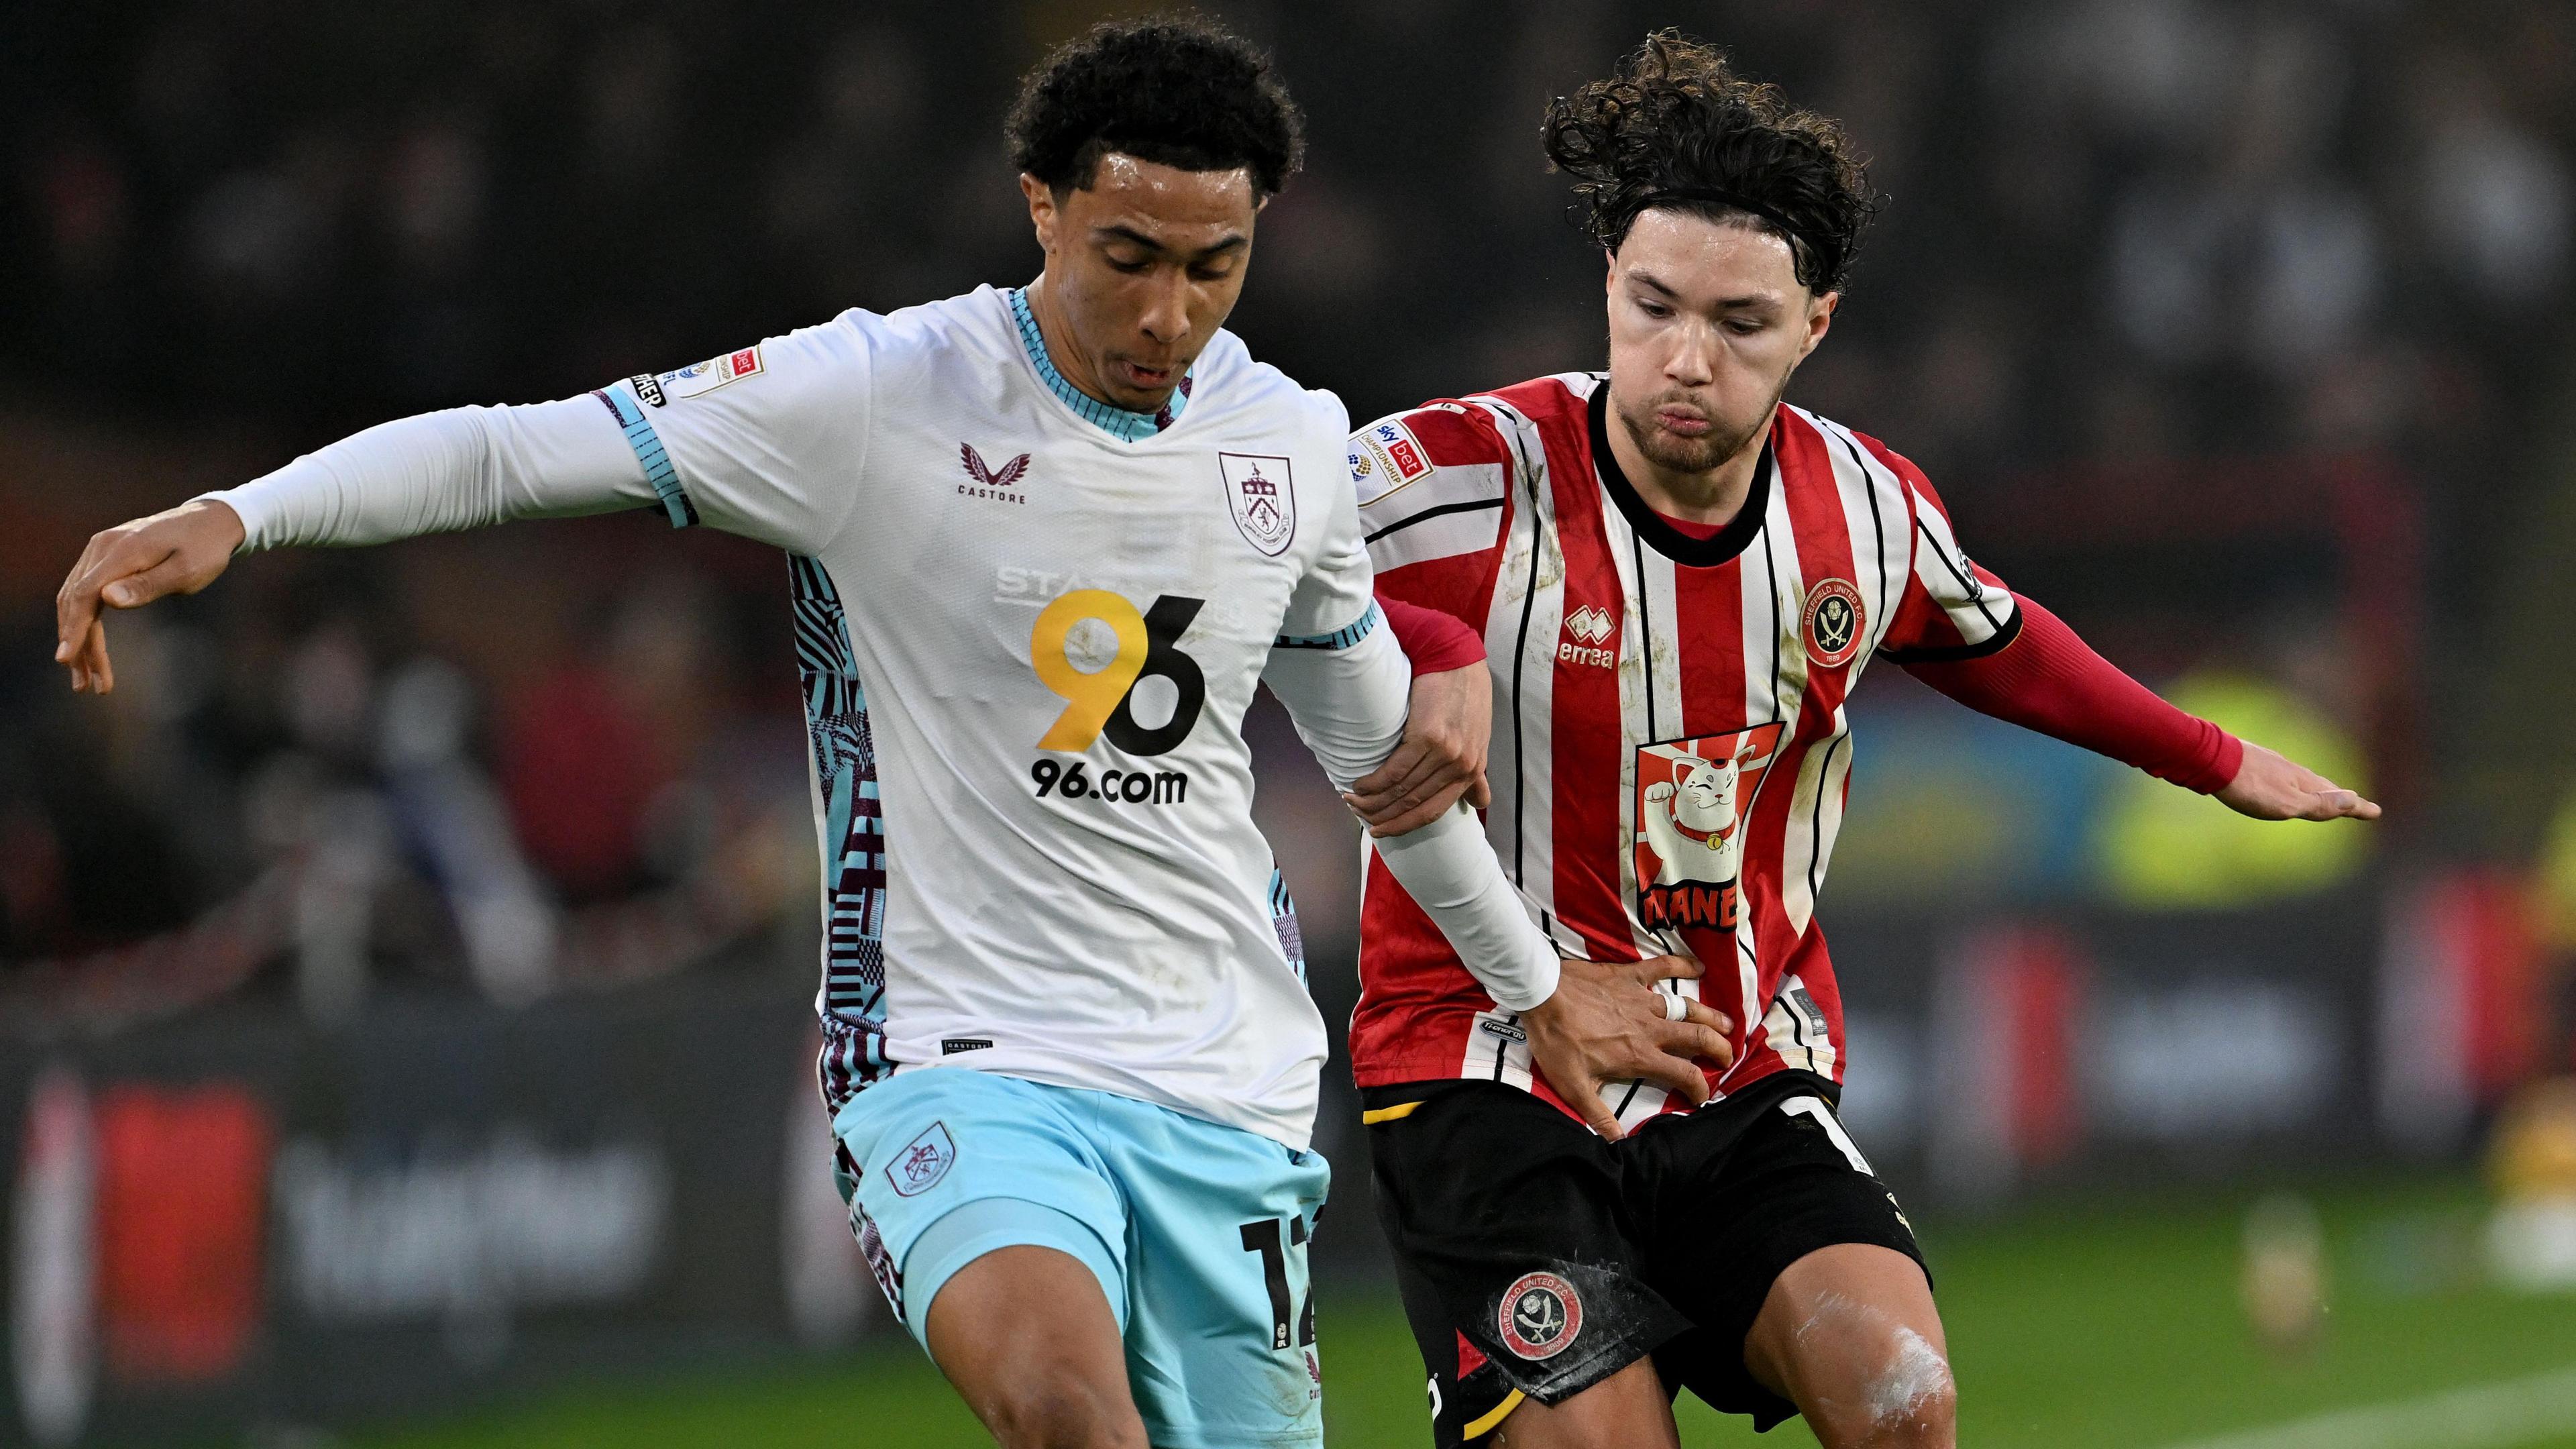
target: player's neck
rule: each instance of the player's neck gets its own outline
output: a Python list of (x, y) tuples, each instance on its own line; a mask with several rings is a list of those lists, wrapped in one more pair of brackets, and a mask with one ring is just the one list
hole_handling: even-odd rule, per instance
[(1767, 420), (1736, 453), (1706, 473), (1688, 473), (1661, 467), (1647, 458), (1623, 424), (1614, 416), (1604, 431), (1616, 463), (1647, 506), (1668, 517), (1701, 524), (1722, 525), (1733, 520), (1746, 504), (1772, 424)]
[(1043, 273), (1025, 289), (1030, 311), (1037, 323), (1048, 362), (1063, 380), (1088, 398), (1109, 407), (1135, 411), (1109, 397), (1088, 356), (1075, 344), (1071, 328), (1055, 303)]

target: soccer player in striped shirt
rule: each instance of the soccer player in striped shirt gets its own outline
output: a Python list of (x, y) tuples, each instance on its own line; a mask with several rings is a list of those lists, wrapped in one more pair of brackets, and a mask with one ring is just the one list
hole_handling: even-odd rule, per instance
[(1729, 1049), (1709, 1062), (1707, 1106), (1640, 1082), (1601, 1095), (1535, 1068), (1520, 1018), (1464, 972), (1401, 882), (1373, 862), (1364, 895), (1361, 1004), (1350, 1034), (1384, 1212), (1431, 1385), (1436, 1444), (1633, 1446), (1676, 1443), (1668, 1396), (1682, 1387), (1766, 1426), (1799, 1412), (1827, 1446), (1951, 1443), (1954, 1396), (1941, 1326), (1910, 1226), (1834, 1113), (1845, 1065), (1841, 1003), (1815, 907), (1844, 808), (1853, 749), (1844, 702), (1873, 658), (1901, 666), (1969, 706), (2085, 746), (2264, 818), (2376, 817), (2375, 804), (2166, 704), (2088, 649), (2055, 617), (1967, 558), (1937, 492), (1912, 463), (1874, 438), (1780, 401), (1793, 370), (1824, 339), (1872, 199), (1839, 127), (1731, 74), (1718, 53), (1666, 32), (1548, 111), (1547, 154), (1574, 178), (1608, 262), (1609, 365), (1431, 404), (1360, 429), (1348, 452), (1383, 599), (1419, 670), (1491, 659), (1490, 680), (1451, 721), (1416, 720), (1469, 746), (1414, 749), (1357, 792), (1363, 818), (1398, 824), (1417, 794), (1472, 778), (1492, 720), (1489, 836), (1538, 922), (1571, 958), (1691, 953), (1705, 974), (1662, 986), (1676, 1013), (1695, 996), (1731, 1020)]

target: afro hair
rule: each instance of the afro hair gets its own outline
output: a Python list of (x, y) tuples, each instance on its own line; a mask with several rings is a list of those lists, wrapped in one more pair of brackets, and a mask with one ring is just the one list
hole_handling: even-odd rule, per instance
[(1017, 168), (1058, 192), (1090, 186), (1102, 156), (1113, 151), (1190, 171), (1246, 170), (1258, 199), (1276, 194), (1302, 163), (1302, 117), (1263, 51), (1200, 17), (1166, 16), (1104, 23), (1055, 49), (1026, 77), (1004, 132)]

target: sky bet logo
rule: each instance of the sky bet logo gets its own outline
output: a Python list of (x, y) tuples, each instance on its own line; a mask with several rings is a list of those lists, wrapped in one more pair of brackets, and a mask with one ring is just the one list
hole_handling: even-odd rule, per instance
[[(1204, 706), (1206, 687), (1200, 664), (1176, 646), (1206, 601), (1183, 596), (1162, 595), (1142, 614), (1125, 597), (1107, 590), (1084, 588), (1059, 596), (1037, 616), (1030, 639), (1031, 663), (1041, 682), (1068, 703), (1038, 744), (1041, 750), (1083, 754), (1104, 734), (1115, 747), (1134, 756), (1158, 756), (1173, 750), (1186, 738)], [(1135, 717), (1133, 695), (1139, 682), (1156, 676), (1169, 680), (1177, 692), (1170, 718), (1159, 726), (1145, 727)]]

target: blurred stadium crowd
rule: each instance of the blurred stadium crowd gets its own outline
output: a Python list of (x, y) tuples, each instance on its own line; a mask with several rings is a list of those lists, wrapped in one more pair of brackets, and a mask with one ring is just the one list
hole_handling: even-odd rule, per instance
[[(860, 306), (882, 309), (1030, 274), (1035, 260), (997, 135), (1014, 76), (1097, 8), (1051, 0), (985, 7), (604, 4), (347, 7), (291, 0), (20, 6), (0, 23), (10, 141), (0, 203), (3, 543), (0, 547), (0, 958), (27, 971), (235, 914), (222, 991), (291, 945), (318, 1010), (370, 972), (478, 982), (500, 1000), (668, 969), (779, 911), (803, 924), (801, 786), (777, 561), (728, 541), (664, 538), (640, 518), (541, 526), (360, 556), (263, 559), (160, 623), (119, 622), (124, 690), (106, 704), (70, 698), (47, 668), (48, 594), (87, 531), (262, 469), (374, 419), (443, 405), (558, 397)], [(1539, 106), (1661, 22), (1704, 33), (1860, 135), (1889, 204), (1834, 333), (1791, 397), (1894, 442), (1942, 485), (1972, 546), (2142, 675), (2307, 735), (2407, 806), (2441, 799), (2456, 712), (2426, 752), (2427, 701), (2473, 695), (2513, 581), (2508, 539), (2536, 513), (2535, 437), (2560, 415), (2576, 231), (2576, 11), (2539, 0), (2414, 7), (2387, 1), (1641, 5), (1399, 3), (1218, 6), (1275, 51), (1312, 114), (1309, 168), (1263, 219), (1261, 265), (1235, 324), (1261, 354), (1345, 397), (1356, 417), (1598, 358), (1597, 274), (1535, 145)], [(2565, 771), (2514, 776), (2524, 818), (2500, 843), (2435, 808), (2384, 834), (2419, 849), (2534, 856)], [(1889, 847), (1850, 846), (1855, 898), (1903, 897), (1921, 816), (1890, 805)], [(1329, 800), (1286, 790), (1277, 828), (1333, 839)], [(2049, 874), (2063, 830), (2032, 837), (2034, 891), (2126, 889)], [(1320, 866), (1302, 886), (1330, 941), (1348, 888)], [(1890, 681), (1892, 759), (1942, 756), (1947, 735), (1908, 753), (1904, 685)], [(2069, 828), (2100, 848), (2111, 797), (2088, 786)], [(2283, 878), (2313, 885), (2358, 867), (2358, 844)]]

